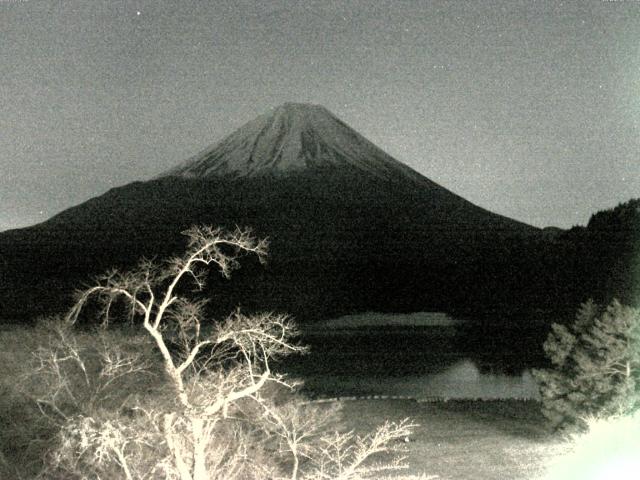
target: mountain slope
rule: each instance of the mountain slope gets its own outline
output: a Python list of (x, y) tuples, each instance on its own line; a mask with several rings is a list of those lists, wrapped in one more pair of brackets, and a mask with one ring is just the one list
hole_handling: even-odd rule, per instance
[(48, 313), (64, 308), (69, 302), (68, 294), (83, 281), (111, 266), (125, 268), (141, 256), (166, 256), (184, 248), (179, 232), (193, 224), (253, 227), (257, 235), (271, 238), (270, 265), (265, 269), (249, 263), (228, 283), (212, 277), (211, 293), (223, 310), (239, 303), (248, 308), (288, 311), (303, 320), (368, 310), (394, 311), (441, 310), (493, 311), (517, 302), (517, 308), (540, 300), (528, 290), (532, 283), (520, 266), (528, 257), (527, 244), (541, 235), (540, 230), (477, 207), (388, 156), (321, 107), (287, 104), (254, 120), (209, 149), (152, 180), (125, 185), (68, 210), (35, 227), (0, 234), (0, 251), (5, 263), (0, 309), (4, 318)]
[(484, 210), (432, 181), (389, 155), (347, 125), (322, 106), (296, 103), (286, 103), (242, 126), (219, 142), (156, 178), (171, 177), (209, 179), (215, 177), (238, 178), (271, 177), (281, 177), (294, 174), (310, 174), (317, 177), (338, 171), (342, 174), (353, 176), (356, 183), (368, 177), (429, 189), (435, 201), (460, 208), (483, 212), (489, 227), (500, 216), (500, 223), (510, 224), (516, 229), (533, 231), (538, 229), (505, 217)]

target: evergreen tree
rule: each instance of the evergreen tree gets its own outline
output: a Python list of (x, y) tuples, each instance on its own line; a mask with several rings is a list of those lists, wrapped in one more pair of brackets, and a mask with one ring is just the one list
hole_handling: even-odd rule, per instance
[(569, 327), (555, 323), (544, 345), (545, 352), (552, 364), (552, 368), (533, 371), (541, 392), (544, 414), (555, 428), (575, 426), (584, 426), (582, 417), (595, 415), (601, 417), (628, 413), (640, 407), (640, 310), (626, 306), (615, 300), (608, 307), (602, 308), (590, 301), (583, 304), (577, 314), (574, 322)]

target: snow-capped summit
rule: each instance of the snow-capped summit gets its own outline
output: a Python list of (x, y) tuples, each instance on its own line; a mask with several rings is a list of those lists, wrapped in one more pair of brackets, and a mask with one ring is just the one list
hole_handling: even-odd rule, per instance
[(428, 180), (405, 165), (394, 159), (343, 122), (322, 106), (297, 103), (286, 103), (247, 123), (219, 142), (160, 176), (177, 176), (187, 178), (201, 178), (230, 175), (240, 177), (271, 175), (277, 176), (307, 169), (328, 169), (345, 167), (382, 178), (410, 178), (421, 183)]

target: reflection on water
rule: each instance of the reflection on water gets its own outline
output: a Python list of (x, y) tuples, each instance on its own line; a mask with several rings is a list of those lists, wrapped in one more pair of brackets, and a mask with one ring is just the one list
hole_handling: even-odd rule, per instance
[(519, 375), (512, 375), (496, 373), (481, 373), (475, 363), (465, 358), (438, 374), (416, 377), (404, 385), (408, 388), (415, 390), (415, 398), (427, 397), (431, 396), (455, 399), (474, 398), (490, 399), (509, 398), (517, 398), (538, 399), (538, 393), (536, 385), (529, 371), (525, 370)]
[(395, 396), (420, 400), (437, 399), (539, 399), (538, 390), (530, 372), (526, 370), (518, 374), (492, 373), (483, 373), (470, 359), (463, 359), (438, 372), (397, 376), (379, 375), (315, 374), (305, 378), (308, 391), (316, 395), (333, 397), (348, 396)]
[(441, 314), (420, 312), (409, 315), (375, 314), (371, 313), (328, 321), (305, 332), (301, 342), (310, 347), (310, 355), (290, 357), (282, 363), (286, 372), (304, 380), (309, 393), (322, 396), (365, 396), (376, 395), (409, 397), (417, 399), (439, 398), (462, 399), (538, 399), (539, 395), (530, 370), (542, 366), (544, 332), (535, 325), (529, 326), (501, 324), (492, 327), (482, 324), (457, 321)]

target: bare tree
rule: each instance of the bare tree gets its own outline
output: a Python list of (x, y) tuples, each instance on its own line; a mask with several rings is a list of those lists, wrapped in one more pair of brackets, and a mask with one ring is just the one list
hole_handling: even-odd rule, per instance
[(124, 405), (127, 401), (128, 393), (135, 387), (142, 390), (153, 381), (152, 377), (158, 373), (151, 363), (149, 358), (150, 346), (146, 338), (126, 335), (122, 332), (101, 330), (94, 332), (83, 332), (74, 331), (71, 325), (55, 317), (39, 325), (46, 343), (37, 348), (33, 355), (34, 360), (29, 371), (23, 378), (23, 390), (28, 390), (29, 396), (34, 399), (41, 413), (53, 423), (63, 425), (72, 417), (82, 414), (91, 414), (101, 405)]
[(403, 448), (398, 440), (408, 438), (413, 428), (418, 425), (411, 423), (407, 418), (398, 423), (388, 421), (371, 433), (363, 436), (357, 435), (352, 431), (343, 433), (337, 432), (323, 435), (317, 447), (319, 451), (312, 459), (312, 466), (303, 478), (311, 480), (357, 480), (373, 478), (381, 478), (382, 475), (409, 467), (403, 463), (405, 457), (397, 456), (392, 458), (391, 462), (367, 463), (370, 458), (379, 454), (402, 452)]
[[(400, 459), (378, 465), (367, 463), (370, 457), (397, 450), (400, 443), (394, 441), (408, 436), (415, 425), (407, 421), (385, 424), (370, 435), (359, 437), (352, 432), (329, 434), (325, 431), (332, 413), (307, 402), (283, 401), (273, 392), (294, 390), (296, 383), (272, 371), (272, 361), (284, 355), (305, 351), (293, 341), (298, 331), (287, 316), (268, 313), (248, 317), (237, 311), (221, 322), (205, 324), (205, 301), (194, 301), (183, 294), (188, 285), (203, 289), (208, 267), (214, 267), (227, 278), (237, 266), (241, 255), (254, 254), (264, 261), (268, 242), (255, 240), (249, 231), (239, 229), (231, 233), (207, 227), (193, 227), (185, 232), (189, 240), (185, 254), (160, 265), (144, 260), (131, 272), (112, 271), (99, 278), (96, 285), (77, 293), (77, 302), (67, 316), (68, 325), (76, 322), (88, 303), (97, 299), (103, 328), (109, 325), (114, 305), (125, 305), (128, 316), (151, 338), (172, 394), (143, 394), (112, 409), (99, 408), (118, 379), (150, 370), (149, 356), (126, 355), (107, 349), (98, 355), (98, 366), (89, 367), (76, 343), (68, 338), (58, 343), (58, 351), (44, 350), (38, 354), (39, 370), (50, 377), (48, 393), (38, 400), (47, 413), (56, 415), (63, 420), (58, 447), (50, 456), (52, 468), (47, 471), (73, 478), (117, 476), (128, 479), (161, 478), (188, 480), (251, 478), (329, 479), (356, 480), (403, 467)], [(67, 411), (60, 407), (62, 397), (80, 403), (69, 383), (67, 374), (59, 367), (67, 362), (73, 365), (76, 376), (88, 386), (91, 393), (83, 399), (92, 407)]]

